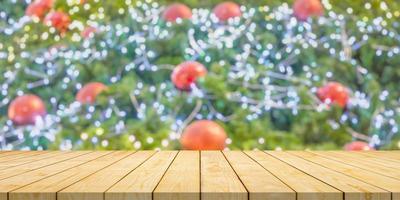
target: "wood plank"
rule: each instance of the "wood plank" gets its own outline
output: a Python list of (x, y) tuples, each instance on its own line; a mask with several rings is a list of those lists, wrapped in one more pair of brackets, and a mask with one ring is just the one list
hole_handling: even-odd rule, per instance
[(39, 199), (44, 200), (56, 200), (56, 193), (61, 190), (88, 176), (105, 167), (117, 161), (126, 156), (126, 154), (122, 152), (114, 152), (98, 151), (100, 152), (93, 152), (99, 156), (97, 158), (79, 166), (75, 167), (41, 180), (28, 185), (13, 191), (9, 193), (9, 200), (35, 200)]
[(180, 151), (156, 188), (153, 194), (154, 200), (200, 200), (200, 151)]
[(313, 152), (319, 155), (327, 157), (331, 159), (346, 163), (357, 167), (363, 169), (367, 170), (383, 175), (390, 177), (392, 177), (400, 180), (400, 170), (398, 169), (385, 166), (380, 163), (365, 160), (360, 158), (348, 157), (346, 155), (336, 151), (326, 151), (322, 152)]
[(147, 159), (155, 153), (151, 151), (141, 151), (130, 155), (99, 171), (62, 190), (57, 193), (57, 199), (60, 200), (90, 200), (94, 199), (99, 200), (104, 198), (104, 192), (136, 168)]
[(267, 170), (273, 174), (297, 193), (297, 200), (343, 200), (343, 194), (342, 192), (323, 182), (310, 176), (299, 170), (279, 160), (272, 156), (260, 151), (244, 151), (247, 155), (256, 161)]
[(385, 159), (396, 162), (400, 162), (400, 152), (390, 151), (357, 151), (352, 153), (361, 154), (368, 157), (380, 159)]
[(346, 164), (326, 158), (313, 153), (311, 152), (298, 151), (294, 152), (289, 152), (292, 154), (300, 157), (314, 163), (328, 168), (347, 175), (358, 179), (364, 182), (371, 184), (386, 190), (392, 192), (392, 200), (400, 200), (400, 182), (399, 180), (384, 176), (365, 170)]
[(310, 152), (296, 151), (287, 152), (237, 151), (203, 151), (178, 151), (160, 152), (148, 151), (130, 152), (124, 151), (102, 152), (90, 152), (86, 151), (76, 152), (24, 152), (10, 151), (0, 153), (8, 156), (0, 156), (0, 200), (98, 200), (129, 200), (133, 199), (144, 200), (222, 200), (226, 199), (245, 200), (337, 200), (400, 200), (400, 181), (398, 177), (400, 169), (400, 163), (397, 157), (399, 152), (344, 152), (336, 151), (324, 152), (314, 151)]
[[(25, 163), (17, 166), (15, 166), (0, 170), (0, 180), (1, 180), (14, 176), (30, 171), (58, 162), (71, 158), (68, 154), (70, 154), (73, 156), (77, 156), (72, 152), (52, 152), (49, 157), (32, 162)], [(79, 152), (82, 153), (84, 152)]]
[(296, 156), (290, 154), (286, 152), (278, 151), (269, 151), (265, 152), (271, 155), (316, 178), (344, 192), (345, 200), (390, 200), (391, 196), (390, 192), (371, 185), (354, 178), (345, 175), (305, 160)]
[(201, 200), (229, 200), (233, 199), (238, 200), (248, 200), (248, 193), (247, 191), (225, 158), (221, 151), (201, 151)]
[(0, 157), (0, 169), (4, 168), (8, 168), (7, 167), (3, 167), (5, 163), (10, 163), (17, 160), (29, 158), (36, 155), (39, 155), (48, 153), (49, 152), (41, 151), (29, 151), (25, 152), (19, 151), (12, 151), (14, 152), (4, 153), (4, 155)]
[(398, 160), (394, 160), (386, 159), (379, 157), (373, 156), (372, 154), (368, 154), (357, 152), (342, 152), (344, 151), (338, 152), (338, 151), (336, 152), (346, 157), (356, 159), (360, 159), (377, 164), (383, 165), (387, 167), (399, 169), (400, 171), (400, 161)]
[(250, 200), (296, 200), (296, 193), (291, 189), (272, 174), (266, 170), (261, 166), (241, 151), (225, 151), (224, 154), (226, 158), (248, 191)]
[(66, 154), (62, 155), (64, 158), (58, 162), (52, 164), (38, 169), (29, 171), (25, 173), (5, 179), (0, 181), (0, 200), (8, 200), (8, 193), (12, 191), (42, 179), (61, 172), (67, 169), (71, 168), (89, 161), (94, 159), (98, 157), (98, 155), (88, 152), (73, 152)]
[(21, 154), (28, 152), (31, 152), (29, 151), (24, 152), (26, 151), (0, 151), (0, 158), (2, 157), (14, 155)]
[(149, 159), (113, 186), (108, 190), (106, 191), (105, 196), (106, 200), (150, 200), (152, 199), (152, 193), (161, 179), (164, 174), (177, 154), (177, 151), (162, 151), (156, 153)]
[(26, 164), (32, 162), (37, 161), (48, 158), (58, 155), (58, 153), (56, 152), (47, 151), (45, 152), (37, 153), (33, 154), (27, 153), (22, 154), (18, 154), (18, 159), (6, 159), (3, 161), (2, 159), (0, 162), (0, 170), (5, 169), (6, 169), (17, 166)]
[(393, 160), (398, 161), (400, 161), (400, 151), (362, 151), (359, 153), (367, 154), (365, 155), (373, 156), (381, 158)]

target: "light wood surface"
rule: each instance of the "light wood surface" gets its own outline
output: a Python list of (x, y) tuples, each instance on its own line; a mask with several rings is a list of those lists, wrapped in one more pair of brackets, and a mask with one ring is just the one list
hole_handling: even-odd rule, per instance
[(163, 152), (158, 152), (132, 172), (128, 174), (105, 193), (105, 200), (122, 200), (139, 199), (143, 200), (152, 199), (152, 193), (175, 157), (178, 152), (172, 151), (161, 151)]
[(21, 158), (35, 156), (33, 155), (38, 155), (46, 153), (45, 151), (30, 151), (26, 152), (18, 151), (8, 151), (10, 152), (5, 152), (0, 154), (0, 162), (1, 164), (5, 163), (2, 161), (7, 161), (9, 162), (15, 160), (17, 160)]
[[(32, 183), (36, 181), (58, 173), (78, 165), (92, 159), (95, 159), (96, 157), (86, 152), (70, 152), (72, 153), (65, 154), (61, 157), (56, 158), (52, 157), (48, 159), (40, 160), (44, 162), (48, 160), (47, 165), (45, 165), (41, 168), (35, 168), (30, 165), (29, 164), (30, 170), (26, 170), (27, 168), (22, 169), (27, 173), (18, 173), (18, 175), (12, 176), (7, 178), (0, 181), (0, 200), (6, 200), (7, 194), (8, 193), (19, 188)], [(14, 168), (9, 168), (0, 172), (7, 171)], [(13, 170), (17, 170), (17, 168)]]
[(273, 174), (285, 183), (295, 191), (296, 191), (298, 200), (342, 200), (343, 196), (342, 192), (315, 178), (279, 160), (272, 156), (260, 151), (250, 151), (244, 152), (267, 170)]
[(34, 200), (38, 199), (49, 200), (56, 200), (56, 196), (57, 192), (101, 169), (108, 165), (113, 163), (114, 161), (120, 157), (116, 153), (106, 152), (94, 152), (92, 155), (99, 159), (92, 160), (88, 162), (73, 168), (64, 171), (60, 173), (54, 175), (47, 178), (42, 179), (38, 181), (13, 191), (9, 193), (9, 199), (16, 200)]
[[(10, 155), (25, 154), (30, 154), (28, 153), (32, 151), (0, 151), (0, 157), (8, 156)], [(45, 152), (43, 151), (38, 151), (41, 152)], [(34, 152), (36, 152), (35, 150)]]
[(399, 180), (400, 180), (400, 168), (399, 170), (400, 165), (394, 166), (396, 168), (385, 166), (383, 161), (366, 160), (364, 156), (349, 156), (349, 154), (342, 154), (342, 152), (339, 152), (335, 151), (333, 152), (318, 152), (319, 155), (335, 160), (355, 166), (359, 168), (364, 169), (387, 176), (395, 178)]
[(333, 170), (358, 179), (367, 183), (391, 192), (393, 196), (392, 197), (393, 200), (400, 200), (400, 181), (393, 178), (387, 177), (362, 169), (347, 164), (321, 157), (316, 154), (309, 152), (300, 151), (298, 152), (290, 152), (290, 153), (312, 162), (319, 165), (326, 167)]
[(132, 154), (132, 152), (119, 152), (119, 155), (114, 155), (109, 159), (114, 159), (114, 161), (119, 161), (106, 168), (101, 170), (90, 176), (66, 188), (58, 193), (58, 199), (60, 200), (79, 199), (83, 200), (90, 199), (103, 199), (104, 193), (106, 190), (119, 181), (127, 174), (133, 170), (145, 160), (154, 153), (152, 152), (140, 152)]
[(231, 165), (233, 169), (239, 177), (248, 191), (250, 200), (295, 200), (296, 198), (295, 192), (272, 174), (264, 169), (264, 168), (255, 162), (252, 162), (252, 159), (242, 152), (238, 151), (228, 151), (224, 153), (226, 158)]
[(42, 160), (42, 159), (51, 157), (57, 155), (49, 152), (31, 151), (33, 152), (28, 152), (16, 155), (12, 155), (12, 157), (4, 157), (0, 158), (0, 169), (4, 169), (8, 168), (25, 164), (31, 162)]
[(342, 155), (342, 157), (346, 157), (352, 159), (360, 159), (364, 161), (376, 164), (380, 164), (384, 166), (389, 167), (400, 170), (400, 160), (393, 160), (380, 157), (378, 157), (368, 154), (364, 154), (356, 152), (345, 152), (344, 156), (343, 153), (344, 152), (336, 152), (334, 153)]
[(365, 153), (363, 152), (359, 152), (364, 154), (366, 155), (369, 155), (381, 158), (383, 158), (387, 159), (400, 161), (400, 151), (370, 151)]
[(356, 179), (337, 172), (328, 168), (321, 166), (285, 152), (280, 152), (276, 151), (267, 153), (287, 163), (308, 174), (318, 179), (322, 179), (327, 183), (332, 186), (344, 192), (345, 199), (364, 200), (390, 200), (391, 195), (389, 192)]
[(248, 195), (245, 188), (238, 177), (225, 158), (222, 152), (218, 151), (202, 151), (201, 154), (201, 200), (226, 200), (231, 199), (240, 200), (244, 200), (248, 199)]
[(37, 151), (10, 151), (0, 152), (0, 200), (186, 200), (370, 200), (400, 200), (400, 151), (370, 152), (312, 151), (290, 151), (286, 152), (272, 151), (140, 151)]
[(200, 151), (180, 151), (166, 173), (164, 175), (154, 192), (154, 200), (200, 200)]
[(63, 161), (82, 154), (84, 152), (72, 152), (74, 153), (68, 152), (53, 152), (55, 153), (49, 156), (45, 155), (44, 158), (42, 156), (40, 157), (44, 159), (35, 160), (34, 162), (30, 162), (19, 165), (12, 167), (5, 168), (0, 170), (0, 180), (4, 179), (21, 174), (37, 169), (53, 164), (58, 162)]

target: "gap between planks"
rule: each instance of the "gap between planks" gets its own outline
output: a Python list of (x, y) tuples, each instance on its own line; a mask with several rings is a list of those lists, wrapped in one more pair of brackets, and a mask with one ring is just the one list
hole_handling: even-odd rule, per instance
[[(147, 200), (228, 200), (232, 199), (239, 200), (349, 200), (355, 199), (360, 200), (400, 200), (397, 173), (385, 172), (378, 173), (370, 168), (379, 161), (386, 162), (380, 169), (399, 168), (397, 158), (400, 154), (392, 152), (382, 157), (377, 153), (307, 152), (215, 151), (166, 151), (156, 152), (150, 151), (128, 152), (124, 151), (108, 152), (87, 152), (0, 152), (0, 159), (10, 164), (3, 164), (11, 168), (1, 168), (3, 162), (0, 163), (0, 200), (32, 200), (36, 199), (51, 200), (90, 200), (94, 199), (111, 200), (126, 200), (130, 199)], [(373, 163), (364, 167), (347, 162), (356, 158), (363, 163)]]

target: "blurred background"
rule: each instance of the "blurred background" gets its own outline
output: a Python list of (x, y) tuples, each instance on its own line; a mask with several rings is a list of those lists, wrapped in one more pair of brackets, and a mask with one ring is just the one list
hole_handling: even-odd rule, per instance
[(156, 1), (118, 0), (109, 1), (93, 0), (0, 0), (0, 149), (209, 149), (303, 149), (326, 150), (332, 149), (365, 150), (400, 149), (399, 123), (400, 101), (400, 3), (396, 0), (367, 0), (363, 1), (343, 0), (254, 0), (230, 2), (215, 0)]

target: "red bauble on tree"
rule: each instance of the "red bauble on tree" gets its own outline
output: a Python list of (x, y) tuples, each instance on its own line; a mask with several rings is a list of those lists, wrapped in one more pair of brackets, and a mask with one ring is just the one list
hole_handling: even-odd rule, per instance
[(39, 18), (43, 18), (48, 11), (53, 7), (53, 0), (37, 0), (33, 2), (27, 7), (27, 8), (25, 12), (27, 16), (34, 16)]
[(369, 145), (368, 143), (359, 141), (356, 141), (349, 143), (344, 146), (346, 147), (344, 147), (346, 151), (361, 151), (370, 150), (374, 150), (374, 148), (370, 146)]
[(187, 61), (178, 65), (173, 71), (171, 75), (171, 77), (172, 81), (177, 88), (181, 90), (190, 90), (190, 88), (191, 84), (195, 83), (198, 78), (201, 77), (205, 76), (207, 73), (207, 69), (201, 64), (197, 62), (193, 61)]
[(30, 4), (27, 8), (25, 12), (26, 15), (31, 17), (35, 16), (33, 17), (43, 18), (44, 16), (48, 11), (46, 8), (37, 3), (34, 2)]
[(44, 22), (49, 25), (50, 25), (55, 28), (60, 32), (65, 33), (63, 32), (67, 31), (69, 24), (70, 26), (71, 21), (69, 15), (65, 13), (60, 11), (55, 11), (57, 12), (52, 12), (46, 15), (45, 20)]
[(221, 21), (226, 21), (231, 18), (238, 17), (240, 17), (242, 14), (240, 8), (241, 7), (237, 4), (236, 3), (227, 1), (228, 2), (223, 2), (219, 4), (214, 8), (213, 12), (217, 18)]
[(174, 22), (179, 18), (182, 19), (190, 19), (192, 16), (192, 12), (190, 8), (185, 5), (181, 3), (175, 3), (173, 4), (172, 4), (166, 8), (163, 14), (163, 18), (165, 21)]
[(8, 109), (8, 115), (9, 119), (13, 121), (14, 124), (19, 125), (26, 125), (35, 124), (37, 118), (40, 117), (44, 117), (46, 114), (46, 108), (44, 102), (38, 96), (34, 95), (24, 95), (18, 97), (11, 102)]
[(85, 85), (79, 91), (76, 96), (76, 100), (81, 103), (83, 104), (87, 103), (89, 104), (93, 104), (96, 100), (97, 95), (98, 95), (107, 88), (104, 84), (97, 82), (93, 82)]
[(322, 87), (318, 89), (317, 94), (320, 100), (324, 102), (328, 102), (336, 104), (343, 108), (344, 107), (345, 107), (348, 102), (349, 98), (349, 92), (347, 88), (341, 84), (336, 82), (329, 82), (329, 83)]
[(38, 2), (44, 6), (49, 8), (49, 9), (53, 8), (54, 2), (54, 0), (36, 0), (36, 2)]
[(303, 21), (307, 20), (309, 17), (314, 16), (319, 16), (323, 15), (324, 11), (323, 5), (321, 4), (320, 0), (296, 0), (294, 3), (293, 7), (293, 11), (295, 16), (298, 20)]
[(212, 121), (208, 120), (202, 120), (191, 123), (185, 130), (181, 138), (181, 144), (184, 149), (193, 150), (223, 150), (225, 147), (225, 142), (227, 138), (227, 135), (222, 127), (216, 123)]

